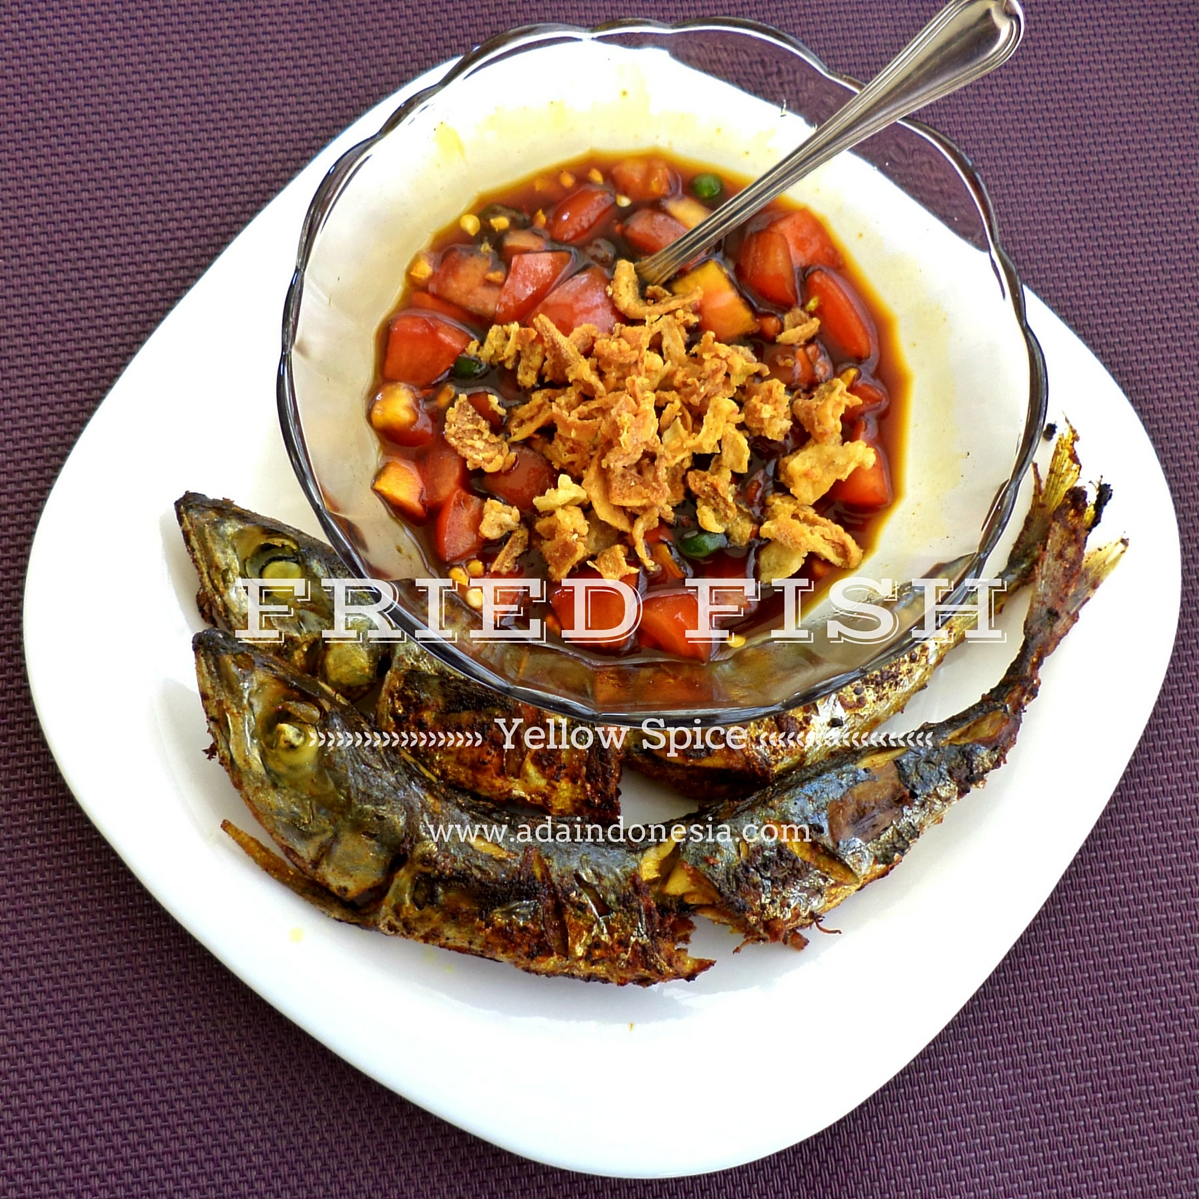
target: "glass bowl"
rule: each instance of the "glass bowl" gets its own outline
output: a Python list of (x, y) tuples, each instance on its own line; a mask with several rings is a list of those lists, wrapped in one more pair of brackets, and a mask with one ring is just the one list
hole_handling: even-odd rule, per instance
[[(763, 172), (841, 104), (857, 84), (831, 72), (803, 45), (773, 28), (737, 20), (709, 20), (673, 26), (633, 20), (590, 29), (540, 24), (501, 35), (461, 59), (438, 84), (410, 98), (373, 137), (348, 151), (328, 173), (309, 208), (286, 308), (277, 396), (283, 433), (297, 476), (332, 544), (357, 576), (399, 581), (393, 620), (410, 634), (423, 629), (429, 601), (410, 581), (429, 574), (415, 540), (371, 491), (380, 447), (364, 416), (374, 377), (378, 328), (397, 304), (411, 257), (479, 195), (586, 152), (658, 149), (747, 177)], [(906, 585), (916, 578), (945, 577), (959, 601), (1005, 528), (1044, 421), (1047, 385), (1039, 347), (1027, 326), (1020, 282), (997, 241), (994, 216), (981, 181), (959, 149), (927, 127), (910, 122), (890, 127), (813, 173), (788, 194), (813, 208), (833, 230), (895, 320), (911, 379), (902, 490), (857, 575), (896, 581), (896, 632), (882, 644), (829, 639), (824, 630), (833, 610), (827, 597), (804, 612), (810, 643), (757, 637), (707, 663), (642, 653), (628, 659), (605, 657), (549, 637), (544, 643), (472, 641), (479, 618), (451, 592), (444, 622), (456, 636), (423, 642), (436, 657), (482, 684), (555, 712), (611, 723), (637, 724), (647, 717), (714, 723), (743, 721), (808, 703), (903, 650), (923, 615), (923, 592)]]

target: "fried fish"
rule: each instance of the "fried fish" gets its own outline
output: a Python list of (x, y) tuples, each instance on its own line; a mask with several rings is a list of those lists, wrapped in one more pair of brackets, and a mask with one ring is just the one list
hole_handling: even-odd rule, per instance
[[(1040, 666), (1073, 624), (1082, 606), (1118, 561), (1123, 542), (1086, 556), (1085, 543), (1095, 512), (1083, 489), (1072, 489), (1055, 508), (1035, 575), (1022, 647), (1001, 682), (964, 713), (923, 729), (920, 748), (845, 752), (789, 775), (755, 796), (665, 826), (648, 849), (600, 834), (593, 843), (552, 818), (539, 824), (545, 838), (502, 810), (484, 808), (462, 792), (426, 775), (408, 755), (372, 748), (365, 719), (334, 691), (281, 660), (212, 629), (194, 638), (200, 694), (220, 762), (286, 861), (228, 823), (226, 829), (262, 868), (334, 917), (378, 930), (510, 963), (528, 971), (624, 984), (690, 979), (712, 964), (685, 952), (694, 911), (732, 927), (748, 941), (775, 941), (803, 947), (803, 931), (855, 891), (890, 871), (920, 834), (1002, 762), (1017, 737), (1024, 709), (1038, 691)], [(691, 829), (714, 826), (717, 834), (693, 840)]]

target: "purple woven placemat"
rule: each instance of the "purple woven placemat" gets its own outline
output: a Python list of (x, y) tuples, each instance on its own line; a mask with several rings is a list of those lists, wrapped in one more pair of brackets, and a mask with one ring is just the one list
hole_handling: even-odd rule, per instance
[[(222, 6), (194, 1), (133, 6), (4, 4), (0, 12), (1, 218), (0, 514), (5, 540), (0, 847), (0, 1193), (27, 1196), (511, 1195), (955, 1196), (1188, 1196), (1199, 1193), (1195, 839), (1196, 620), (1185, 604), (1175, 662), (1146, 735), (1106, 814), (1029, 932), (946, 1031), (902, 1074), (843, 1121), (803, 1145), (726, 1174), (696, 1180), (627, 1184), (575, 1176), (528, 1163), (460, 1132), (365, 1079), (258, 999), (158, 908), (78, 809), (46, 750), (30, 702), (19, 651), (21, 578), (39, 510), (72, 443), (127, 361), (230, 238), (342, 127), (413, 75), (512, 23), (704, 16), (700, 3), (475, 5), (246, 2)], [(1093, 347), (1131, 397), (1166, 464), (1190, 561), (1197, 516), (1194, 371), (1198, 139), (1193, 114), (1199, 63), (1193, 5), (1160, 0), (1117, 7), (1030, 0), (1030, 39), (1004, 71), (924, 113), (975, 157), (992, 191), (1006, 245), (1026, 279)], [(724, 13), (784, 21), (837, 68), (866, 76), (936, 8), (935, 0), (809, 0), (804, 5), (731, 4)], [(687, 1098), (718, 1137), (722, 1104), (752, 1098), (754, 1071), (778, 1066), (746, 1058), (746, 1096), (705, 1095), (701, 1073), (687, 1082)], [(630, 1108), (613, 1119), (650, 1119), (659, 1096), (630, 1080)], [(80, 638), (79, 669), (119, 669)], [(1112, 702), (1119, 702), (1120, 663), (1135, 649), (1111, 646)], [(659, 1063), (649, 1076), (666, 1080), (682, 1063)], [(802, 1052), (785, 1059), (801, 1076)]]

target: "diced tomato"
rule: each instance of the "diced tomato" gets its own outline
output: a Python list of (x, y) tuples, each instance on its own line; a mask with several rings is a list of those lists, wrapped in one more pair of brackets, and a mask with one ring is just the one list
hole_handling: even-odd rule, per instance
[(864, 362), (872, 360), (878, 353), (878, 335), (872, 318), (848, 281), (826, 269), (819, 269), (812, 272), (805, 281), (806, 300), (818, 299), (819, 303), (814, 313), (821, 320), (821, 332), (832, 340), (850, 357)]
[(611, 168), (611, 177), (618, 190), (635, 202), (645, 202), (670, 195), (680, 184), (679, 176), (663, 159), (654, 157), (637, 157), (623, 160)]
[(672, 216), (688, 229), (694, 228), (711, 214), (711, 210), (689, 196), (681, 195), (669, 197), (662, 201), (662, 207)]
[(804, 347), (776, 344), (767, 344), (763, 349), (763, 360), (768, 367), (771, 377), (777, 379), (789, 388), (809, 388), (815, 381), (815, 373), (810, 360), (804, 352)]
[(643, 599), (641, 620), (638, 632), (638, 642), (644, 648), (657, 649), (680, 656), (706, 661), (711, 657), (716, 641), (689, 641), (686, 637), (686, 629), (698, 629), (698, 599), (694, 592), (673, 591), (660, 594), (651, 593)]
[(563, 334), (568, 335), (577, 327), (584, 324), (593, 324), (601, 334), (609, 333), (620, 318), (607, 293), (608, 277), (599, 267), (591, 267), (571, 277), (553, 289), (530, 316), (546, 315)]
[(846, 479), (835, 482), (829, 492), (829, 497), (835, 501), (858, 508), (867, 509), (877, 509), (889, 505), (894, 497), (886, 453), (873, 437), (874, 429), (873, 421), (868, 418), (859, 418), (854, 421), (849, 440), (867, 442), (875, 451), (875, 461), (870, 467), (858, 467)]
[(422, 475), (415, 462), (402, 458), (389, 460), (379, 472), (372, 484), (372, 489), (403, 515), (414, 520), (423, 521), (427, 514)]
[(443, 434), (439, 430), (419, 458), (425, 485), (425, 502), (430, 511), (439, 508), (457, 491), (465, 488), (467, 481), (467, 470), (465, 461), (446, 441)]
[(406, 382), (418, 387), (427, 387), (449, 370), (455, 360), (473, 339), (469, 333), (437, 316), (405, 311), (396, 316), (390, 325), (383, 369), (384, 378), (393, 381)]
[(713, 332), (719, 342), (731, 342), (748, 336), (757, 330), (758, 323), (747, 303), (736, 289), (726, 272), (715, 260), (708, 260), (695, 269), (673, 281), (670, 286), (676, 294), (683, 294), (699, 287), (703, 293), (698, 306), (701, 329)]
[(478, 414), (484, 418), (495, 430), (503, 425), (505, 414), (502, 408), (498, 410), (492, 393), (487, 391), (476, 391), (465, 397)]
[(548, 221), (547, 229), (552, 240), (575, 244), (587, 241), (600, 235), (606, 221), (615, 213), (615, 195), (611, 190), (600, 185), (586, 184), (569, 195), (556, 205)]
[(439, 557), (447, 564), (461, 561), (478, 553), (485, 543), (480, 531), (485, 501), (481, 498), (459, 488), (451, 494), (439, 511), (434, 530), (434, 544)]
[(817, 340), (802, 348), (811, 366), (815, 383), (824, 383), (833, 377), (833, 364), (822, 343)]
[(773, 341), (783, 329), (783, 323), (778, 317), (772, 314), (767, 314), (758, 316), (761, 336), (769, 341)]
[[(597, 631), (619, 627), (625, 616), (624, 597), (613, 588), (593, 588), (587, 598), (586, 626), (589, 631)], [(564, 631), (574, 631), (575, 589), (560, 585), (550, 592), (549, 599)], [(588, 649), (621, 650), (628, 647), (634, 635), (630, 633), (622, 637), (580, 641), (576, 643)], [(573, 574), (572, 578), (599, 578), (599, 572), (585, 568)], [(623, 581), (637, 591), (637, 572), (633, 571)]]
[(502, 501), (514, 505), (523, 512), (534, 511), (534, 498), (545, 493), (556, 485), (557, 473), (549, 460), (536, 450), (522, 443), (516, 443), (510, 447), (516, 456), (516, 463), (507, 470), (486, 475), (481, 481), (482, 486)]
[(433, 426), (431, 418), (422, 403), (419, 395), (408, 383), (386, 383), (374, 398), (369, 413), (369, 421), (376, 432), (398, 444), (406, 446), (418, 446), (427, 443), (433, 435)]
[(438, 313), (448, 317), (453, 320), (468, 324), (477, 323), (479, 318), (457, 305), (424, 291), (416, 291), (409, 297), (409, 307)]
[(789, 247), (795, 267), (800, 270), (817, 265), (839, 268), (843, 265), (842, 257), (820, 220), (806, 208), (801, 208), (772, 222), (768, 227), (783, 236)]
[(736, 268), (739, 279), (768, 302), (787, 308), (793, 308), (798, 303), (798, 288), (796, 280), (796, 271), (787, 242), (780, 233), (769, 227), (747, 236), (740, 249)]
[(545, 251), (548, 240), (545, 234), (535, 228), (524, 228), (510, 230), (505, 236), (501, 246), (501, 254), (505, 261), (509, 263), (517, 256), (524, 253)]
[(862, 416), (868, 413), (877, 415), (889, 405), (889, 397), (887, 391), (881, 384), (867, 381), (860, 378), (848, 388), (849, 393), (859, 398), (862, 403), (849, 411), (856, 416)]
[(489, 320), (494, 317), (501, 290), (504, 266), (495, 256), (472, 247), (451, 245), (444, 253), (441, 262), (429, 280), (428, 289), (430, 293)]
[(573, 257), (569, 251), (519, 253), (515, 256), (500, 294), (494, 317), (496, 323), (503, 324), (524, 319), (548, 293), (571, 265)]
[(635, 212), (624, 225), (623, 236), (633, 248), (644, 254), (655, 253), (676, 240), (687, 231), (686, 226), (667, 213), (655, 208), (643, 208)]

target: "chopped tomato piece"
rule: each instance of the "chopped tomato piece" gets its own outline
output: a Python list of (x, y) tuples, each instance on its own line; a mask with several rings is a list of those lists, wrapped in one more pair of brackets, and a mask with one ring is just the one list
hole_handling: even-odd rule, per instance
[(778, 317), (772, 314), (759, 315), (760, 333), (766, 340), (773, 341), (783, 330), (783, 323)]
[(409, 383), (417, 387), (428, 387), (450, 368), (472, 339), (469, 333), (437, 316), (405, 311), (394, 318), (390, 325), (383, 369), (383, 376), (389, 380)]
[(779, 345), (781, 344), (766, 344), (763, 350), (763, 360), (768, 367), (771, 377), (777, 379), (789, 388), (809, 388), (815, 381), (815, 373), (811, 362), (801, 346)]
[(465, 488), (467, 481), (467, 470), (465, 461), (446, 441), (439, 430), (429, 443), (419, 459), (425, 483), (425, 505), (431, 510), (441, 507), (454, 492)]
[(814, 314), (821, 320), (821, 333), (826, 335), (850, 357), (862, 361), (872, 360), (878, 353), (878, 335), (873, 321), (861, 300), (848, 282), (828, 270), (819, 269), (812, 272), (805, 281), (805, 291), (808, 300), (819, 300)]
[(600, 235), (605, 222), (613, 215), (615, 208), (615, 195), (611, 190), (600, 185), (585, 184), (557, 204), (550, 217), (547, 227), (550, 237), (555, 240), (570, 243), (581, 243)]
[(535, 511), (533, 499), (556, 486), (557, 473), (547, 458), (536, 450), (522, 443), (516, 443), (510, 447), (517, 457), (514, 465), (507, 470), (486, 475), (481, 481), (482, 486), (502, 501), (514, 505), (523, 512)]
[(372, 489), (403, 515), (418, 521), (423, 521), (427, 514), (424, 498), (424, 487), (421, 473), (415, 462), (403, 458), (388, 460), (378, 474), (372, 485)]
[(369, 419), (372, 426), (381, 435), (398, 444), (406, 446), (419, 446), (429, 441), (433, 434), (432, 420), (421, 402), (419, 394), (408, 384), (396, 382), (384, 385), (373, 400), (369, 413)]
[(855, 416), (862, 416), (868, 413), (878, 415), (889, 405), (889, 397), (887, 391), (881, 384), (869, 382), (864, 379), (859, 379), (848, 388), (849, 393), (859, 398), (863, 403), (850, 410)]
[(771, 223), (768, 227), (783, 236), (789, 247), (795, 267), (801, 269), (817, 265), (839, 268), (843, 265), (842, 257), (820, 220), (806, 208), (800, 208)]
[(505, 235), (501, 248), (501, 254), (505, 261), (511, 263), (516, 256), (524, 253), (544, 251), (547, 247), (547, 238), (544, 233), (532, 228), (512, 229)]
[(484, 539), (479, 531), (482, 520), (485, 500), (462, 489), (453, 492), (445, 502), (438, 513), (434, 531), (435, 548), (442, 561), (448, 564), (461, 561), (478, 553), (484, 545)]
[(635, 212), (624, 225), (623, 236), (633, 248), (644, 254), (655, 253), (676, 240), (687, 231), (686, 226), (667, 213), (655, 208), (644, 208)]
[(671, 196), (661, 203), (665, 210), (688, 229), (694, 228), (711, 214), (711, 210), (706, 207), (690, 196)]
[(502, 409), (498, 410), (492, 393), (487, 391), (476, 391), (465, 397), (478, 414), (484, 418), (495, 430), (503, 425), (505, 414)]
[(768, 302), (787, 308), (793, 308), (798, 302), (796, 271), (788, 244), (784, 237), (771, 226), (747, 236), (738, 255), (737, 274), (741, 281)]
[(435, 312), (466, 324), (477, 323), (478, 318), (457, 305), (424, 291), (415, 291), (409, 298), (409, 307)]
[(611, 168), (612, 181), (620, 192), (635, 202), (644, 202), (668, 196), (680, 186), (679, 176), (662, 158), (626, 158)]
[(700, 287), (703, 293), (698, 309), (701, 329), (713, 332), (718, 341), (728, 343), (748, 336), (757, 330), (758, 323), (745, 300), (736, 289), (726, 272), (715, 260), (709, 260), (671, 283), (671, 289), (679, 295)]
[(601, 335), (609, 333), (620, 318), (607, 293), (608, 276), (596, 265), (580, 272), (554, 288), (534, 311), (532, 315), (545, 314), (563, 334), (568, 335), (577, 327), (584, 324), (594, 324)]
[(698, 600), (695, 593), (673, 591), (660, 594), (650, 594), (643, 598), (641, 622), (638, 632), (638, 642), (643, 648), (657, 649), (680, 656), (706, 661), (710, 658), (716, 641), (691, 641), (686, 638), (686, 629), (698, 629)]
[[(625, 617), (625, 600), (621, 593), (611, 588), (596, 587), (588, 591), (586, 609), (586, 627), (590, 632), (619, 628)], [(549, 600), (563, 630), (569, 633), (575, 629), (575, 593), (573, 587), (559, 586), (550, 591)], [(628, 647), (634, 634), (630, 632), (622, 637), (581, 640), (576, 643), (588, 649), (622, 650)], [(598, 572), (585, 567), (570, 577), (600, 579)], [(637, 571), (633, 571), (622, 581), (637, 591)]]
[(854, 421), (849, 440), (865, 441), (875, 450), (875, 461), (870, 467), (857, 467), (846, 479), (835, 482), (828, 493), (831, 499), (856, 508), (875, 509), (885, 507), (893, 501), (893, 491), (887, 458), (884, 450), (873, 437), (874, 427), (872, 420), (860, 418)]
[(489, 320), (494, 317), (501, 290), (504, 267), (496, 257), (473, 247), (451, 246), (444, 253), (441, 262), (429, 280), (428, 289), (430, 293)]
[(525, 252), (515, 256), (500, 294), (494, 317), (496, 323), (504, 324), (514, 321), (521, 321), (548, 293), (571, 265), (574, 256), (568, 251), (550, 252)]

